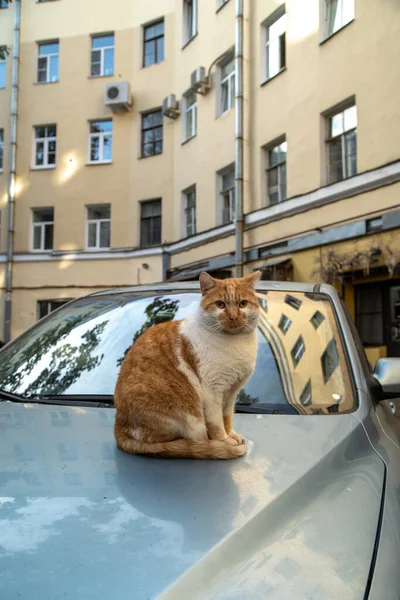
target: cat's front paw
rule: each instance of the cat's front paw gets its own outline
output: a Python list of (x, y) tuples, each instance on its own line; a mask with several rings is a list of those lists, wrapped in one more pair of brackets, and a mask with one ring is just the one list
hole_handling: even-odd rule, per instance
[(246, 441), (244, 437), (233, 430), (229, 433), (229, 438), (235, 441), (236, 441), (237, 445), (242, 445), (246, 443)]

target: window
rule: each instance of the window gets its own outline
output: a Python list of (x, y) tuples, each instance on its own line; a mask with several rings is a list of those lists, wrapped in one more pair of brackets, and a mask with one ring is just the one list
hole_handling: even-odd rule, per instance
[(294, 367), (296, 367), (304, 354), (305, 350), (305, 345), (302, 336), (299, 336), (299, 337), (296, 342), (291, 351), (291, 354)]
[(51, 410), (49, 412), (51, 423), (53, 427), (67, 427), (71, 426), (71, 422), (70, 417), (68, 412), (64, 410)]
[(185, 232), (186, 236), (190, 236), (196, 234), (196, 189), (194, 185), (193, 187), (184, 192), (184, 202), (185, 224)]
[(162, 153), (163, 145), (163, 124), (162, 111), (158, 109), (157, 110), (143, 114), (142, 115), (142, 128), (141, 151), (142, 157), (148, 157)]
[(267, 192), (267, 201), (269, 206), (273, 206), (286, 200), (286, 169), (287, 147), (287, 141), (280, 142), (281, 143), (267, 149), (267, 166), (266, 170)]
[(59, 44), (58, 40), (53, 42), (39, 43), (38, 48), (38, 58), (37, 77), (37, 81), (41, 83), (57, 82), (59, 79)]
[(114, 34), (108, 34), (110, 35), (94, 36), (92, 38), (91, 63), (91, 77), (104, 76), (109, 76), (114, 74)]
[(147, 67), (160, 62), (164, 61), (164, 20), (161, 20), (155, 23), (144, 27), (144, 37), (143, 60), (143, 66)]
[(3, 171), (3, 165), (4, 147), (4, 130), (2, 129), (0, 129), (0, 172)]
[(62, 300), (41, 300), (37, 302), (37, 318), (40, 319), (44, 317), (52, 312), (69, 301), (67, 298)]
[(98, 121), (91, 121), (89, 124), (89, 163), (108, 163), (112, 161), (112, 149), (113, 127), (112, 119), (108, 120)]
[(354, 0), (324, 0), (325, 4), (325, 36), (328, 37), (343, 27), (354, 19), (355, 12), (354, 5)]
[(267, 80), (278, 74), (286, 65), (286, 20), (285, 7), (283, 6), (266, 21), (264, 25), (265, 29), (266, 51), (266, 78)]
[(284, 301), (287, 304), (296, 310), (299, 310), (302, 304), (302, 301), (295, 297), (290, 295), (286, 295)]
[(324, 320), (325, 318), (323, 314), (319, 311), (316, 311), (310, 320), (315, 330), (317, 330)]
[(77, 460), (78, 458), (77, 446), (75, 442), (66, 442), (58, 444), (58, 450), (61, 460), (66, 461), (73, 460)]
[(328, 344), (321, 358), (321, 363), (323, 375), (325, 385), (331, 377), (335, 370), (339, 364), (339, 357), (335, 340), (332, 338)]
[(234, 107), (235, 93), (235, 64), (233, 56), (229, 61), (220, 65), (221, 96), (221, 100), (220, 113), (222, 114), (229, 111)]
[(86, 245), (87, 249), (95, 249), (110, 248), (110, 218), (111, 208), (109, 204), (103, 204), (105, 205), (87, 206), (87, 243)]
[(292, 322), (286, 315), (282, 314), (279, 321), (278, 326), (284, 335), (286, 334), (292, 324)]
[(309, 379), (300, 395), (300, 401), (303, 406), (307, 406), (311, 405), (312, 401), (312, 388), (311, 379)]
[(328, 127), (329, 129), (327, 142), (329, 167), (328, 176), (329, 183), (334, 183), (353, 176), (357, 174), (357, 113), (356, 106), (353, 105), (340, 112), (333, 115), (328, 118)]
[(157, 199), (155, 200), (145, 201), (141, 203), (141, 247), (147, 247), (161, 244), (161, 226), (162, 222), (161, 211), (161, 199)]
[[(4, 89), (6, 86), (6, 67), (7, 63), (5, 58), (3, 59), (0, 58), (0, 89)], [(3, 51), (5, 50), (4, 47), (0, 49), (4, 50)]]
[(6, 0), (0, 0), (0, 9), (7, 8), (8, 8), (8, 2), (7, 4)]
[(197, 33), (197, 0), (183, 0), (183, 41), (184, 45), (188, 43)]
[(35, 126), (34, 155), (34, 168), (53, 168), (56, 164), (56, 124), (40, 126)]
[(54, 208), (41, 208), (39, 209), (34, 209), (32, 213), (32, 251), (48, 251), (53, 249), (54, 221)]
[(221, 201), (222, 211), (222, 223), (225, 224), (232, 222), (234, 218), (235, 214), (235, 172), (234, 167), (230, 167), (230, 168), (224, 171), (220, 174), (221, 182)]
[(366, 230), (368, 233), (371, 232), (378, 231), (382, 230), (383, 226), (383, 220), (382, 216), (380, 216), (366, 221)]
[(197, 103), (196, 92), (190, 91), (185, 94), (183, 99), (184, 111), (184, 141), (185, 141), (195, 136), (197, 131)]

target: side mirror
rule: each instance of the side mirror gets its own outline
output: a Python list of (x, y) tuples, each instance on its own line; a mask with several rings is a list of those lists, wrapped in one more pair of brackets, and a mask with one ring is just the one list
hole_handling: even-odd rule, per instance
[(400, 358), (385, 358), (383, 359), (379, 359), (375, 367), (374, 376), (380, 385), (382, 393), (382, 399), (400, 397)]

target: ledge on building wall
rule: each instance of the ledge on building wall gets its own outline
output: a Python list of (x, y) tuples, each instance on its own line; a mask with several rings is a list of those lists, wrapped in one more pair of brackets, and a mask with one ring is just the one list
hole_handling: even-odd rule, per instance
[(355, 21), (355, 18), (353, 18), (353, 19), (341, 27), (337, 30), (326, 37), (319, 42), (319, 44), (320, 46), (324, 44), (330, 40), (339, 33), (343, 31), (345, 29)]

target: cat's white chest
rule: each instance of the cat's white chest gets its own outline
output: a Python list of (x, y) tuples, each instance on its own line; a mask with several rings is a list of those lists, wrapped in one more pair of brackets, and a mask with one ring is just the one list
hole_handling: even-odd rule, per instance
[(223, 393), (251, 375), (255, 366), (257, 351), (257, 336), (256, 331), (243, 335), (220, 335), (211, 333), (190, 323), (185, 322), (182, 327), (182, 332), (190, 341), (198, 359), (198, 369), (201, 385)]

